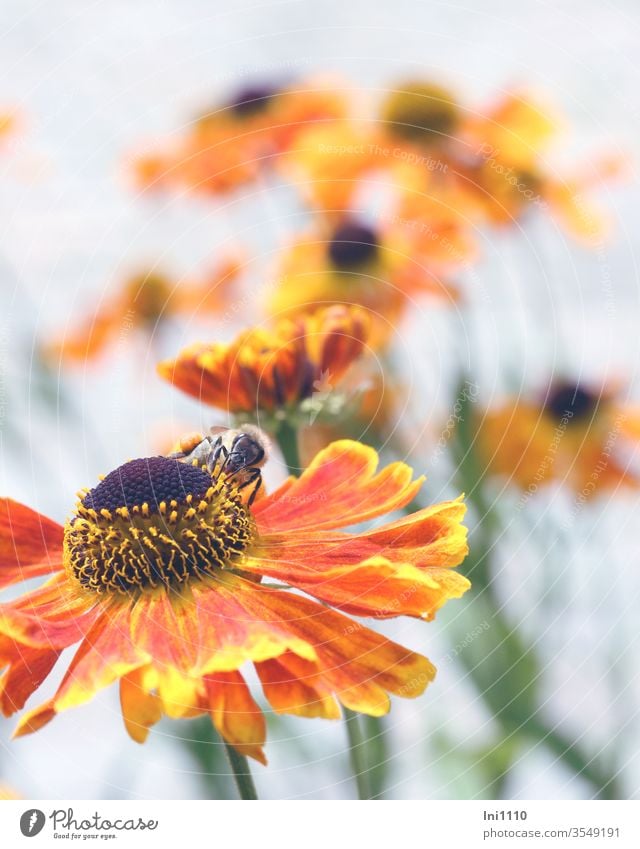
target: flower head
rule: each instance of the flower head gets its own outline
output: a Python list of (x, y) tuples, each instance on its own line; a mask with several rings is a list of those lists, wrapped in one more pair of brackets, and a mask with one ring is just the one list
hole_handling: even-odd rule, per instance
[(478, 430), (478, 445), (484, 463), (491, 474), (505, 477), (530, 493), (552, 482), (563, 482), (587, 499), (603, 489), (611, 490), (621, 486), (637, 486), (640, 481), (621, 451), (623, 445), (632, 446), (640, 436), (640, 415), (618, 403), (613, 392), (597, 391), (587, 385), (558, 380), (537, 400), (516, 400), (493, 410), (485, 411)]
[(408, 81), (399, 86), (386, 97), (381, 106), (381, 116), (388, 134), (401, 140), (419, 144), (436, 144), (448, 142), (457, 131), (461, 118), (461, 111), (453, 94), (442, 86), (431, 82), (417, 81)]
[(230, 294), (230, 288), (234, 285), (241, 266), (235, 258), (225, 260), (201, 281), (187, 281), (177, 282), (156, 271), (134, 276), (126, 280), (119, 291), (105, 301), (96, 313), (85, 319), (46, 348), (47, 356), (73, 363), (84, 363), (98, 357), (111, 345), (134, 329), (140, 333), (150, 336), (158, 331), (167, 320), (186, 313), (214, 314), (222, 311)]
[[(396, 462), (377, 472), (377, 456), (374, 450), (345, 439), (319, 453), (299, 479), (291, 478), (278, 489), (250, 506), (236, 476), (221, 464), (191, 464), (164, 456), (131, 461), (112, 472), (93, 488), (84, 491), (64, 527), (9, 499), (0, 502), (0, 590), (30, 578), (47, 577), (42, 585), (0, 605), (0, 707), (6, 716), (17, 712), (47, 677), (65, 648), (80, 643), (54, 696), (21, 718), (16, 735), (34, 732), (65, 710), (85, 703), (106, 686), (119, 680), (122, 711), (127, 732), (140, 743), (163, 714), (175, 718), (208, 714), (221, 735), (239, 751), (264, 762), (265, 722), (240, 670), (247, 663), (254, 663), (267, 701), (277, 713), (338, 718), (339, 704), (375, 716), (389, 710), (389, 693), (412, 698), (420, 694), (436, 673), (431, 662), (343, 615), (385, 618), (406, 615), (429, 620), (448, 599), (463, 595), (469, 582), (450, 568), (459, 564), (467, 552), (461, 500), (434, 505), (382, 526), (355, 534), (338, 530), (402, 508), (414, 499), (421, 485), (406, 465)], [(263, 576), (283, 585), (261, 585)]]
[(291, 410), (313, 395), (315, 383), (328, 373), (337, 381), (363, 352), (368, 336), (369, 320), (366, 312), (358, 307), (333, 306), (319, 309), (314, 312), (277, 321), (271, 328), (256, 327), (243, 332), (231, 343), (197, 344), (182, 351), (176, 359), (159, 363), (158, 370), (161, 376), (188, 394), (210, 405), (236, 413), (243, 412)]
[(198, 192), (217, 195), (233, 190), (255, 179), (274, 158), (293, 146), (297, 138), (307, 127), (340, 119), (346, 111), (346, 98), (333, 86), (317, 80), (285, 87), (259, 82), (238, 90), (225, 102), (215, 105), (197, 117), (186, 133), (175, 143), (162, 150), (138, 157), (135, 166), (137, 178), (145, 186), (183, 188)]
[(475, 197), (478, 213), (492, 223), (509, 225), (530, 209), (537, 207), (552, 214), (576, 237), (590, 239), (597, 237), (607, 228), (606, 217), (585, 196), (594, 185), (620, 173), (622, 165), (620, 160), (612, 157), (599, 157), (586, 168), (576, 172), (560, 174), (550, 167), (546, 159), (548, 150), (563, 128), (563, 121), (547, 104), (523, 92), (511, 92), (486, 108), (482, 114), (471, 115), (464, 123), (460, 133), (467, 152), (459, 168), (461, 178), (470, 197)]
[(304, 311), (323, 303), (359, 304), (370, 312), (373, 323), (372, 341), (374, 345), (387, 339), (411, 298), (426, 294), (449, 300), (455, 297), (455, 292), (435, 271), (428, 258), (415, 250), (419, 238), (416, 230), (385, 222), (375, 228), (352, 217), (344, 217), (323, 231), (311, 234), (295, 243), (283, 258), (279, 277), (280, 283), (273, 293), (269, 305), (272, 313)]

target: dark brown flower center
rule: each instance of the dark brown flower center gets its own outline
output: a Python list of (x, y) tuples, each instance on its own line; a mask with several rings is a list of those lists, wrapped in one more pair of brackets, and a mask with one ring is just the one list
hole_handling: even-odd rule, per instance
[(389, 132), (401, 138), (415, 142), (445, 139), (454, 133), (459, 119), (459, 110), (450, 93), (439, 86), (417, 83), (410, 83), (404, 85), (403, 90), (392, 93), (383, 108), (383, 118), (388, 122)]
[(270, 106), (272, 98), (278, 93), (278, 89), (267, 85), (259, 86), (255, 86), (247, 87), (237, 92), (232, 101), (228, 104), (235, 114), (242, 117), (248, 117), (264, 111)]
[(328, 254), (333, 265), (339, 269), (349, 270), (358, 267), (371, 260), (376, 256), (378, 249), (378, 240), (375, 231), (365, 225), (357, 223), (347, 223), (337, 228), (329, 245)]
[(237, 565), (254, 537), (253, 521), (234, 480), (221, 473), (213, 477), (203, 468), (163, 457), (154, 457), (130, 461), (109, 474), (94, 488), (84, 494), (65, 530), (65, 563), (72, 576), (84, 587), (99, 593), (131, 594), (161, 586), (176, 586)]
[(568, 416), (572, 422), (591, 418), (598, 405), (598, 397), (592, 393), (577, 385), (567, 384), (560, 384), (552, 389), (545, 405), (545, 410), (556, 419), (561, 419)]

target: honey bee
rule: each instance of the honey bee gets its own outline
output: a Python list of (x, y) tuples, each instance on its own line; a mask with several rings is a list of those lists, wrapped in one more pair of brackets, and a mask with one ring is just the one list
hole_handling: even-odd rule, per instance
[(247, 502), (249, 506), (253, 503), (262, 484), (261, 470), (269, 457), (270, 443), (265, 434), (256, 425), (244, 424), (237, 428), (211, 427), (208, 435), (193, 433), (182, 437), (178, 443), (179, 449), (167, 456), (182, 462), (204, 464), (212, 475), (223, 472), (237, 481), (239, 490), (253, 486)]

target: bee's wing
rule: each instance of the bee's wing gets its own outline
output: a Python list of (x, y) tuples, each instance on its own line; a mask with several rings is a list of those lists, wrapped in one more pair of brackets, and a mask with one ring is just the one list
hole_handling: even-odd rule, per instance
[(230, 428), (222, 426), (211, 426), (209, 429), (209, 433), (213, 436), (219, 436), (224, 434), (230, 430)]

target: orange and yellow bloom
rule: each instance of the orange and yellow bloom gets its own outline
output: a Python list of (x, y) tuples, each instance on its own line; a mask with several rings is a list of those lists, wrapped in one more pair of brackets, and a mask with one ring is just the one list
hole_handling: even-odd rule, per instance
[(450, 301), (457, 295), (447, 282), (443, 281), (425, 256), (416, 249), (421, 238), (419, 231), (393, 221), (383, 222), (376, 229), (356, 219), (345, 217), (331, 227), (300, 240), (283, 256), (278, 277), (280, 282), (270, 298), (269, 309), (272, 314), (297, 313), (328, 303), (361, 305), (369, 312), (373, 323), (371, 341), (374, 346), (388, 339), (412, 299), (427, 295)]
[[(80, 643), (54, 696), (22, 716), (16, 732), (18, 736), (39, 730), (60, 712), (87, 702), (99, 691), (118, 680), (125, 727), (133, 739), (143, 743), (151, 727), (164, 715), (177, 718), (208, 714), (222, 737), (239, 751), (264, 763), (265, 721), (240, 671), (246, 663), (254, 664), (268, 704), (277, 712), (312, 717), (337, 718), (343, 706), (375, 716), (389, 711), (389, 694), (415, 698), (436, 674), (430, 661), (350, 619), (346, 614), (383, 619), (403, 615), (429, 620), (448, 599), (462, 596), (469, 582), (453, 570), (467, 553), (462, 500), (438, 504), (359, 534), (338, 530), (406, 507), (417, 495), (422, 483), (404, 463), (396, 462), (378, 471), (375, 450), (343, 439), (319, 453), (299, 478), (289, 478), (281, 487), (249, 507), (234, 474), (165, 457), (132, 460), (111, 473), (92, 489), (84, 491), (64, 527), (7, 498), (0, 503), (0, 590), (31, 578), (44, 578), (42, 585), (0, 605), (0, 707), (6, 716), (19, 711), (48, 676), (64, 649)], [(283, 585), (261, 585), (263, 576)]]
[(258, 84), (240, 90), (227, 101), (200, 115), (186, 133), (175, 143), (162, 150), (139, 156), (134, 165), (138, 181), (143, 187), (176, 188), (215, 195), (231, 191), (256, 179), (272, 160), (290, 148), (305, 128), (342, 118), (346, 111), (346, 98), (333, 86), (317, 80), (286, 87)]
[(572, 490), (588, 498), (603, 490), (612, 491), (622, 486), (638, 487), (640, 479), (629, 456), (629, 450), (637, 451), (640, 434), (640, 411), (626, 407), (617, 401), (614, 392), (597, 392), (585, 385), (557, 382), (538, 400), (519, 399), (483, 413), (478, 429), (478, 446), (483, 463), (490, 474), (504, 477), (521, 488), (532, 493), (542, 486), (554, 482), (563, 482)]
[(110, 346), (134, 329), (150, 337), (160, 329), (163, 323), (179, 315), (213, 315), (221, 313), (225, 308), (232, 294), (240, 268), (238, 260), (229, 258), (223, 262), (201, 281), (188, 281), (176, 282), (158, 271), (135, 276), (127, 280), (121, 290), (106, 299), (97, 312), (81, 321), (56, 341), (47, 346), (46, 353), (50, 359), (60, 359), (65, 362), (81, 364), (96, 359)]
[(355, 307), (332, 306), (304, 315), (281, 319), (271, 327), (255, 327), (243, 332), (231, 343), (208, 343), (196, 344), (182, 351), (176, 359), (160, 363), (157, 370), (162, 377), (183, 391), (207, 404), (236, 413), (253, 413), (257, 410), (270, 411), (292, 409), (311, 396), (328, 376), (338, 381), (349, 367), (365, 350), (370, 322), (365, 310)]

